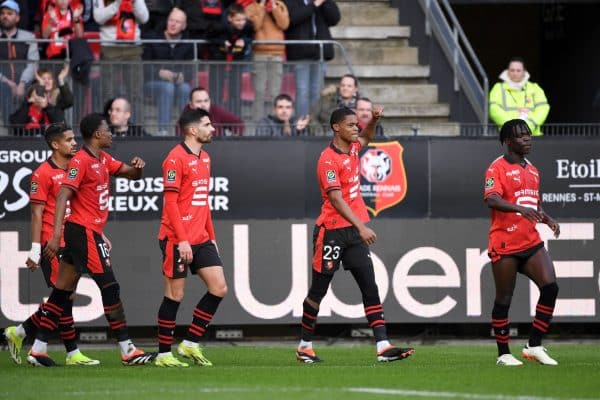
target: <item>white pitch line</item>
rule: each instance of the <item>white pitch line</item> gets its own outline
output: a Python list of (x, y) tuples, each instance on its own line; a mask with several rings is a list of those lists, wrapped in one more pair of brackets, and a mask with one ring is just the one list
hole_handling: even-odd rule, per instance
[[(347, 391), (354, 393), (363, 393), (387, 395), (414, 397), (448, 398), (462, 398), (476, 400), (561, 400), (561, 398), (549, 397), (527, 396), (519, 396), (495, 394), (480, 394), (472, 393), (450, 392), (444, 392), (417, 390), (394, 389), (378, 388), (358, 387), (356, 388), (348, 388)], [(580, 399), (568, 398), (571, 400), (599, 400), (594, 398)]]
[[(234, 394), (253, 393), (338, 393), (342, 392), (369, 395), (382, 395), (408, 397), (465, 399), (476, 400), (561, 400), (565, 398), (530, 396), (519, 396), (496, 394), (484, 394), (417, 390), (380, 388), (374, 387), (332, 388), (278, 387), (232, 387), (168, 388), (150, 388), (138, 390), (112, 389), (72, 390), (74, 391), (61, 390), (60, 394), (64, 397), (106, 397), (114, 395), (140, 395), (144, 393), (165, 393), (182, 395), (193, 393), (230, 393)], [(596, 398), (579, 399), (569, 398), (569, 400), (600, 400)], [(0, 397), (8, 396), (11, 392), (0, 392)], [(46, 395), (59, 394), (49, 390)]]

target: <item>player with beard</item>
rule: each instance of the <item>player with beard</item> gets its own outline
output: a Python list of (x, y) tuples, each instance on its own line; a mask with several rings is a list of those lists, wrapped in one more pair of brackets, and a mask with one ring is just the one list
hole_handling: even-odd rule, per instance
[(178, 354), (201, 366), (212, 366), (211, 362), (204, 356), (199, 343), (223, 298), (228, 291), (217, 246), (209, 204), (209, 190), (211, 158), (203, 149), (203, 145), (210, 143), (215, 130), (210, 120), (208, 112), (202, 109), (191, 109), (183, 112), (179, 120), (179, 125), (185, 137), (183, 142), (175, 146), (166, 157), (163, 163), (164, 195), (164, 206), (158, 238), (163, 257), (162, 267), (165, 291), (158, 313), (158, 326), (159, 353), (154, 364), (161, 367), (187, 367), (188, 365), (174, 357), (171, 351), (178, 309), (184, 296), (184, 290), (188, 267), (192, 274), (196, 274), (207, 285), (207, 291), (197, 304), (193, 312), (193, 318), (185, 339), (179, 345), (177, 349)]

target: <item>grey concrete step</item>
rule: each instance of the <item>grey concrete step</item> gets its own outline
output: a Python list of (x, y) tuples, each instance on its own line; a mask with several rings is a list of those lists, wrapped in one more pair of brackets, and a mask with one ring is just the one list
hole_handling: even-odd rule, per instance
[(376, 103), (380, 102), (387, 103), (404, 103), (429, 104), (438, 102), (438, 87), (434, 84), (410, 84), (388, 85), (373, 84), (368, 80), (363, 80), (360, 84), (360, 94), (369, 98)]
[(410, 27), (397, 25), (393, 26), (338, 26), (340, 25), (330, 28), (331, 33), (333, 38), (337, 40), (351, 39), (370, 40), (382, 40), (390, 38), (410, 38)]
[(388, 136), (456, 136), (460, 135), (460, 124), (456, 123), (450, 123), (446, 121), (442, 123), (429, 122), (425, 120), (421, 120), (415, 123), (383, 121), (382, 123), (385, 135)]
[(377, 103), (384, 107), (384, 116), (395, 117), (404, 117), (408, 118), (417, 117), (448, 117), (450, 112), (449, 105), (442, 103), (427, 103), (423, 104), (409, 103)]
[(338, 0), (337, 4), (343, 17), (339, 25), (353, 26), (368, 25), (397, 25), (399, 18), (398, 10), (390, 7), (388, 2), (362, 2), (358, 4), (355, 2), (339, 2)]
[[(430, 73), (429, 66), (415, 65), (353, 65), (352, 67), (355, 75), (360, 79), (367, 78), (428, 78)], [(327, 67), (326, 78), (339, 78), (348, 72), (348, 68), (344, 65), (330, 65)]]
[[(378, 65), (418, 64), (418, 48), (412, 47), (395, 47), (387, 46), (383, 47), (366, 45), (361, 47), (355, 46), (348, 48), (346, 46), (346, 55), (352, 65), (373, 65), (380, 64)], [(344, 63), (344, 58), (342, 57), (341, 50), (336, 45), (336, 58), (330, 63), (335, 64), (340, 64)]]

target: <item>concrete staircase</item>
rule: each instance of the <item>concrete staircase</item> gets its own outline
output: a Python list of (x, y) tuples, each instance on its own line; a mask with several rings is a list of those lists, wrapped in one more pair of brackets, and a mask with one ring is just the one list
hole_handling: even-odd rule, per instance
[[(429, 66), (418, 65), (418, 48), (409, 47), (410, 27), (398, 26), (398, 10), (390, 6), (388, 1), (343, 1), (337, 1), (342, 17), (339, 25), (331, 29), (333, 38), (344, 46), (347, 56), (360, 83), (359, 91), (361, 95), (369, 97), (374, 103), (385, 106), (383, 125), (387, 135), (436, 135), (459, 135), (459, 125), (449, 122), (450, 109), (448, 104), (439, 103), (437, 85), (428, 83), (430, 73)], [(341, 76), (349, 72), (341, 52), (336, 47), (336, 57), (327, 67), (326, 84), (338, 83)]]

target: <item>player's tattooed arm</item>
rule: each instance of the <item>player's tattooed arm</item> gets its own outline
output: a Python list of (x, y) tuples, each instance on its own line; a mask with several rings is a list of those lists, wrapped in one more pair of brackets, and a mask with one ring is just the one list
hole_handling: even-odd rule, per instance
[(43, 213), (45, 206), (44, 204), (31, 202), (31, 241), (32, 243), (30, 252), (26, 261), (26, 266), (32, 271), (36, 270), (39, 265), (41, 253), (41, 249), (40, 245), (41, 241), (42, 219)]
[(343, 198), (342, 191), (338, 189), (334, 189), (327, 192), (328, 197), (332, 205), (338, 212), (338, 213), (355, 227), (356, 227), (363, 241), (369, 245), (375, 243), (377, 237), (374, 231), (366, 226), (354, 213), (350, 207)]
[(60, 245), (60, 241), (62, 234), (63, 224), (68, 201), (73, 197), (74, 190), (64, 185), (62, 185), (58, 193), (56, 200), (54, 220), (54, 229), (53, 236), (44, 248), (44, 256), (48, 259), (55, 257)]
[(136, 156), (131, 160), (130, 165), (123, 163), (119, 171), (118, 176), (127, 178), (131, 180), (136, 180), (142, 178), (143, 174), (143, 169), (145, 166), (145, 161), (139, 157)]

